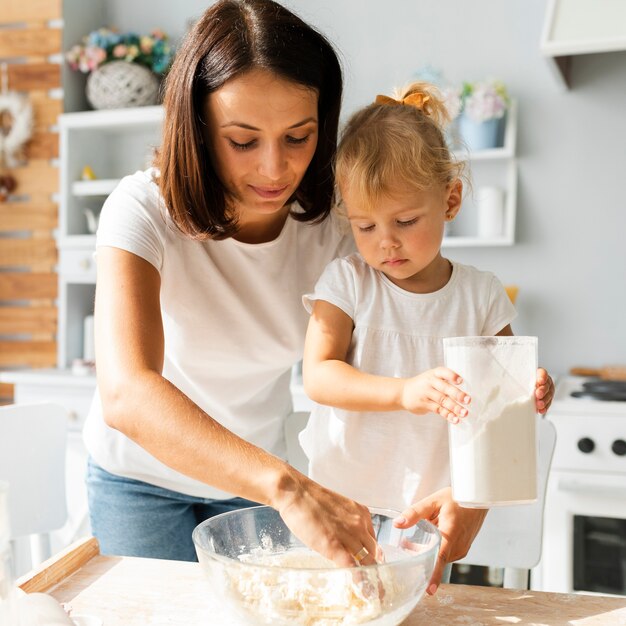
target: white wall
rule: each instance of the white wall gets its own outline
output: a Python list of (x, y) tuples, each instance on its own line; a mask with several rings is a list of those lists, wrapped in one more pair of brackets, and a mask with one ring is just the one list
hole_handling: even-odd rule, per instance
[[(412, 78), (416, 71), (428, 65), (440, 69), (448, 80), (456, 82), (492, 77), (502, 78), (519, 102), (518, 144), (519, 172), (517, 243), (512, 248), (450, 249), (449, 257), (496, 272), (505, 284), (519, 284), (518, 308), (520, 315), (513, 328), (517, 334), (537, 334), (540, 339), (540, 361), (555, 373), (563, 373), (576, 364), (626, 363), (626, 200), (620, 186), (626, 165), (626, 52), (576, 57), (573, 68), (573, 90), (560, 92), (539, 50), (545, 0), (436, 0), (283, 0), (285, 4), (328, 35), (341, 51), (346, 77), (345, 114), (372, 100), (376, 93), (384, 93)], [(209, 3), (196, 0), (164, 0), (140, 1), (108, 0), (111, 23), (144, 31), (159, 26), (177, 37), (184, 31), (188, 17), (198, 16)]]

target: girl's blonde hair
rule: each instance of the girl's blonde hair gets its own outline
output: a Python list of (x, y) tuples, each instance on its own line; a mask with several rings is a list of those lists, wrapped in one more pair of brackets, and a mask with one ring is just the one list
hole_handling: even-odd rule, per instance
[(351, 190), (368, 208), (372, 208), (380, 198), (401, 190), (411, 190), (422, 191), (446, 187), (453, 180), (463, 177), (464, 163), (455, 159), (448, 148), (444, 134), (449, 118), (441, 96), (434, 86), (423, 82), (414, 82), (394, 97), (398, 100), (381, 97), (374, 103), (356, 112), (349, 120), (343, 131), (338, 150), (335, 169), (337, 181), (340, 187), (349, 184)]

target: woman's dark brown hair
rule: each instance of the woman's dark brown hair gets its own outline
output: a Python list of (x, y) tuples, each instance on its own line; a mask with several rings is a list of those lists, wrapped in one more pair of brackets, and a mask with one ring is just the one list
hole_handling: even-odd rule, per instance
[(226, 191), (216, 173), (203, 140), (202, 112), (208, 94), (218, 89), (228, 80), (254, 68), (266, 69), (281, 77), (316, 90), (318, 94), (319, 139), (314, 156), (292, 200), (297, 200), (304, 211), (291, 213), (298, 221), (322, 221), (328, 216), (334, 195), (334, 179), (333, 172), (342, 89), (342, 74), (337, 56), (330, 43), (319, 33), (285, 8), (271, 0), (220, 0), (206, 11), (185, 38), (167, 77), (164, 100), (165, 114), (162, 145), (155, 161), (160, 171), (159, 186), (169, 213), (177, 227), (186, 235), (199, 239), (224, 239), (237, 232), (236, 218), (229, 209)]

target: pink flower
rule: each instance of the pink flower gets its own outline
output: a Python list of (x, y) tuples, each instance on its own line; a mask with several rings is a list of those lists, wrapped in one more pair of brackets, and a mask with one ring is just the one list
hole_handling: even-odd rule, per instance
[(154, 41), (150, 37), (146, 36), (142, 36), (140, 40), (140, 45), (141, 51), (145, 54), (149, 54), (152, 50), (154, 46)]
[(160, 29), (154, 29), (151, 33), (151, 34), (155, 39), (160, 40), (164, 39), (166, 38), (166, 34)]
[(112, 53), (115, 58), (122, 58), (126, 56), (127, 52), (127, 46), (123, 44), (119, 44), (114, 47), (114, 48)]

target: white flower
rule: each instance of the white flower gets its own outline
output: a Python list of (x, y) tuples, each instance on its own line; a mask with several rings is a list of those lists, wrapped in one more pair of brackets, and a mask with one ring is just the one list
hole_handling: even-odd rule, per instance
[(451, 121), (457, 118), (461, 111), (462, 107), (461, 92), (462, 94), (461, 88), (447, 87), (441, 90), (442, 99)]
[(476, 83), (472, 86), (464, 101), (464, 111), (470, 119), (476, 122), (482, 122), (494, 119), (499, 119), (504, 116), (508, 106), (508, 97), (504, 87), (500, 82), (492, 81), (493, 82)]

